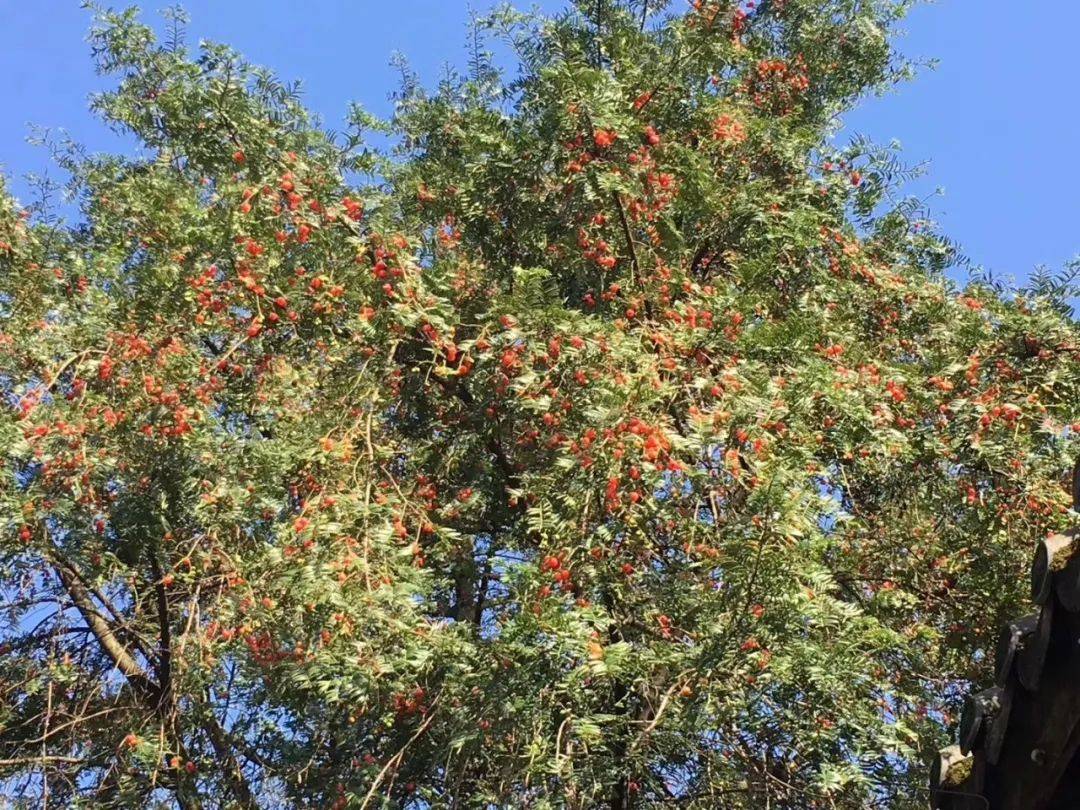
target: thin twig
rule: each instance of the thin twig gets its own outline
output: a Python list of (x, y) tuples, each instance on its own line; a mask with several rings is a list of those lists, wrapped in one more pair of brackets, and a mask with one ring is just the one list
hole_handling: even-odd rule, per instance
[(413, 735), (394, 756), (389, 759), (374, 780), (359, 810), (367, 808), (375, 792), (390, 769), (395, 769), (400, 762), (409, 746), (424, 733), (434, 720), (435, 714), (435, 706), (438, 701), (438, 697), (431, 703), (428, 716)]

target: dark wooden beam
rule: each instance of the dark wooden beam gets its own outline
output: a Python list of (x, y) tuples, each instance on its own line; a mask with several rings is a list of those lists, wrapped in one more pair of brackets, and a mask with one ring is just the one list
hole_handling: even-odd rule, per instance
[[(1039, 624), (1048, 628), (1047, 643), (1035, 687), (1016, 690), (1012, 696), (1007, 726), (994, 766), (988, 769), (985, 791), (990, 810), (1046, 810), (1053, 806), (1061, 779), (1068, 769), (1080, 739), (1076, 733), (1080, 718), (1080, 615), (1056, 609), (1052, 600), (1044, 607)], [(1023, 652), (1018, 669), (1023, 672)]]

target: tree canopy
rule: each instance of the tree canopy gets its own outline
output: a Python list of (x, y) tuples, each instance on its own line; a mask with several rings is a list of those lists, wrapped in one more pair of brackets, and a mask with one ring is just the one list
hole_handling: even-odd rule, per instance
[[(333, 134), (304, 111), (294, 89), (220, 44), (186, 47), (178, 11), (161, 41), (134, 11), (99, 11), (91, 40), (96, 66), (113, 87), (92, 101), (94, 112), (140, 147), (108, 156), (54, 143), (79, 213), (68, 222), (0, 195), (0, 742), (0, 793), (59, 806), (529, 808), (898, 808), (923, 806), (924, 763), (954, 728), (959, 697), (987, 675), (982, 652), (1021, 601), (1021, 577), (1035, 543), (1069, 521), (1061, 475), (1076, 455), (1080, 350), (1063, 279), (1039, 275), (1026, 290), (949, 280), (957, 251), (899, 186), (909, 174), (894, 152), (860, 139), (834, 146), (838, 115), (911, 73), (892, 43), (906, 0), (696, 0), (687, 8), (638, 0), (578, 0), (556, 19), (502, 9), (476, 21), (469, 68), (426, 90), (407, 69), (389, 121), (353, 108), (346, 131)], [(496, 39), (513, 47), (517, 66), (507, 75), (486, 50)]]

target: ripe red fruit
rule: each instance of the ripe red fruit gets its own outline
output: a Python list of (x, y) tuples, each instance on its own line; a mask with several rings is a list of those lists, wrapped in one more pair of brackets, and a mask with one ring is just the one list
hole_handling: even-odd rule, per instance
[(595, 145), (602, 149), (609, 148), (618, 139), (618, 134), (612, 130), (602, 129), (595, 132), (593, 137)]
[(238, 164), (242, 164), (246, 161), (246, 157), (245, 153), (241, 150), (236, 150), (232, 156), (234, 162)]

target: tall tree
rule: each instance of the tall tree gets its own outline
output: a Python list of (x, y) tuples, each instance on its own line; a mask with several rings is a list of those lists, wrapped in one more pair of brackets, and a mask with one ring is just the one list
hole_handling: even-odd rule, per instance
[[(1021, 572), (1036, 541), (1068, 520), (1060, 476), (1073, 458), (1080, 387), (1080, 343), (1065, 304), (1070, 284), (1041, 276), (1028, 291), (948, 281), (955, 250), (896, 188), (906, 173), (893, 154), (864, 142), (832, 147), (836, 116), (909, 72), (889, 42), (905, 0), (762, 0), (756, 6), (697, 0), (684, 13), (659, 0), (580, 0), (554, 20), (503, 10), (476, 21), (469, 71), (426, 93), (408, 73), (390, 122), (353, 110), (350, 131), (334, 137), (311, 122), (290, 88), (218, 44), (184, 49), (179, 18), (162, 44), (133, 12), (102, 13), (91, 37), (98, 69), (117, 84), (92, 104), (105, 121), (142, 144), (136, 154), (93, 156), (57, 145), (81, 211), (75, 225), (0, 202), (0, 440), (4, 466), (0, 489), (0, 775), (4, 794), (59, 806), (531, 808), (846, 808), (922, 806), (923, 760), (946, 738), (999, 620), (1018, 611)], [(485, 51), (488, 36), (514, 45), (521, 69), (505, 81)]]

